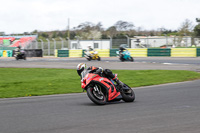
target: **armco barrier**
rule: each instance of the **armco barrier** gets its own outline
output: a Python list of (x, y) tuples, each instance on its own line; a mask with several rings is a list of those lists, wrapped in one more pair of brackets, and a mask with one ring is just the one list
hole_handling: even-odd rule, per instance
[(129, 52), (131, 53), (131, 56), (136, 57), (147, 57), (147, 48), (141, 48), (137, 49), (126, 49), (130, 51)]
[(196, 57), (197, 53), (197, 52), (196, 48), (171, 48), (171, 57)]
[(69, 50), (69, 57), (82, 57), (82, 50)]
[(171, 49), (169, 48), (158, 48), (160, 49), (156, 48), (158, 49), (154, 48), (149, 48), (147, 51), (147, 56), (170, 56), (171, 54)]
[(197, 56), (200, 56), (200, 48), (197, 48), (196, 52), (197, 50)]
[(110, 57), (110, 49), (96, 49), (94, 50), (98, 51), (98, 55), (101, 57)]
[(116, 51), (119, 51), (119, 49), (110, 49), (110, 57), (116, 57), (117, 56)]

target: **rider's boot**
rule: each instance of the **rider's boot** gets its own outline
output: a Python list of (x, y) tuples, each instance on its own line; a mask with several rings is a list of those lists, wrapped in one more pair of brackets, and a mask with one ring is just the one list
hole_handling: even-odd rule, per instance
[(118, 87), (116, 88), (120, 91), (122, 91), (122, 88), (124, 83), (120, 81), (116, 76), (113, 80), (117, 83)]

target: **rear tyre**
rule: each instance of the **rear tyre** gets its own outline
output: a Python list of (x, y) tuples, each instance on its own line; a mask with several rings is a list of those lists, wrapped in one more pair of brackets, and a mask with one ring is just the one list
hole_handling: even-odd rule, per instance
[(124, 91), (121, 92), (121, 94), (123, 98), (122, 97), (123, 101), (128, 102), (133, 102), (135, 99), (135, 95), (134, 91), (127, 85), (125, 83), (123, 88), (126, 88), (122, 90)]
[(97, 91), (93, 88), (95, 87), (89, 87), (87, 90), (87, 94), (91, 101), (93, 101), (95, 104), (100, 105), (105, 105), (106, 103), (106, 98), (104, 94), (103, 94), (99, 88), (98, 87), (99, 91)]

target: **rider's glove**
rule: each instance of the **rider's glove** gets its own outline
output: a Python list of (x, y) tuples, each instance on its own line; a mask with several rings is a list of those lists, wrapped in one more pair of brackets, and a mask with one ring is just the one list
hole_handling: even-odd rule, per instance
[(93, 73), (98, 74), (102, 74), (103, 72), (103, 68), (99, 67), (97, 71)]

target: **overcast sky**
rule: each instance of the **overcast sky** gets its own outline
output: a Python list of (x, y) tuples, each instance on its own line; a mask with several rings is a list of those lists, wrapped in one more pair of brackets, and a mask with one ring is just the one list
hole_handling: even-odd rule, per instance
[(15, 33), (31, 32), (35, 30), (44, 31), (59, 30), (63, 30), (67, 29), (68, 22), (68, 18), (70, 18), (70, 29), (79, 25), (79, 24), (87, 21), (96, 24), (100, 21), (105, 29), (113, 25), (119, 20), (131, 22), (135, 25), (135, 28), (142, 27), (149, 30), (163, 27), (169, 29), (176, 30), (186, 18), (192, 21), (195, 26), (197, 24), (195, 18), (200, 17), (200, 0), (0, 0), (1, 4), (0, 9), (0, 32), (5, 32), (6, 34)]

